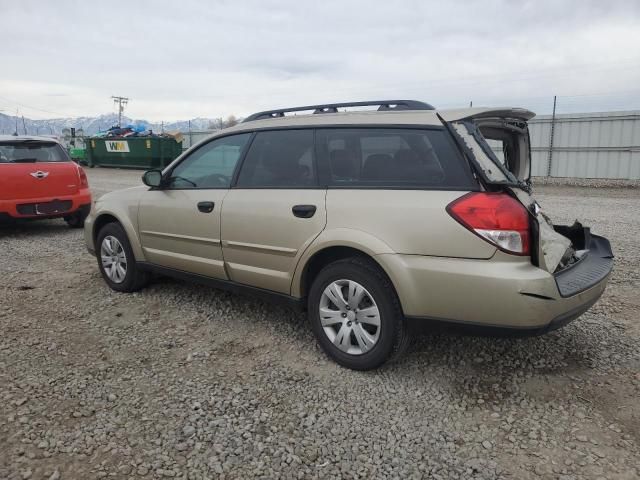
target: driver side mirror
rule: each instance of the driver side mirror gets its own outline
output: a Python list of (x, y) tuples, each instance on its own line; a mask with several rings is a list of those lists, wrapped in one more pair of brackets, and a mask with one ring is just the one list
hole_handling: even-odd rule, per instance
[(154, 169), (146, 171), (143, 175), (142, 178), (143, 183), (148, 186), (154, 188), (159, 188), (162, 184), (162, 174), (161, 170)]

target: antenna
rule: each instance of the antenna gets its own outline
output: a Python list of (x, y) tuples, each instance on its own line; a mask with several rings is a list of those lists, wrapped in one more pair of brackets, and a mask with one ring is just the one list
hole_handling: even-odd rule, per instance
[(125, 97), (117, 96), (112, 96), (111, 98), (113, 99), (115, 104), (118, 104), (118, 127), (121, 127), (121, 120), (125, 105), (127, 105), (129, 98)]

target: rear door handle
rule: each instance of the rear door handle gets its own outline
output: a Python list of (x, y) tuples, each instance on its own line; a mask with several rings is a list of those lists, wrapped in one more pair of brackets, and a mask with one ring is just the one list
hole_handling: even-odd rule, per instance
[(201, 212), (205, 213), (209, 213), (213, 211), (215, 204), (214, 202), (208, 201), (202, 201), (204, 202), (199, 202), (197, 205), (198, 210)]
[(296, 217), (303, 218), (312, 218), (316, 211), (316, 205), (296, 205), (292, 207), (292, 212)]

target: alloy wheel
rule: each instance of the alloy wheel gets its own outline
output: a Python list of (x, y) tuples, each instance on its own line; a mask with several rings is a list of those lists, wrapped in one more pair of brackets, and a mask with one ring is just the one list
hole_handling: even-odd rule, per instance
[(352, 355), (361, 355), (370, 351), (376, 344), (380, 336), (381, 325), (379, 309), (372, 295), (360, 284), (352, 280), (342, 279), (331, 282), (324, 290), (320, 300), (319, 310), (320, 322), (325, 333), (334, 346), (346, 353)]
[(101, 260), (103, 269), (105, 273), (111, 281), (118, 284), (123, 282), (126, 276), (127, 270), (127, 258), (123, 246), (115, 236), (109, 235), (103, 239), (101, 246)]

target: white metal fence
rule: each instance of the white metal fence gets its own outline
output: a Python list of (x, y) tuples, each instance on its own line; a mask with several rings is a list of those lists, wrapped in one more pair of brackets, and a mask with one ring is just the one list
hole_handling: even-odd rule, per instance
[[(540, 177), (550, 176), (555, 177), (625, 179), (640, 179), (640, 111), (619, 111), (614, 112), (571, 114), (545, 115), (535, 117), (529, 122), (532, 152), (532, 175)], [(216, 132), (212, 131), (194, 131), (184, 133), (183, 150)]]
[(549, 115), (535, 117), (529, 122), (532, 148), (532, 176), (541, 176), (583, 178), (640, 179), (640, 111), (599, 113), (555, 115), (555, 120)]
[(216, 133), (215, 129), (210, 131), (199, 131), (183, 132), (183, 140), (182, 145), (183, 151), (189, 148), (193, 145), (208, 137)]

